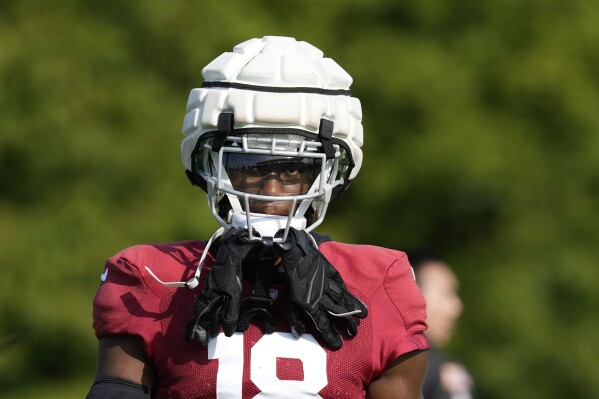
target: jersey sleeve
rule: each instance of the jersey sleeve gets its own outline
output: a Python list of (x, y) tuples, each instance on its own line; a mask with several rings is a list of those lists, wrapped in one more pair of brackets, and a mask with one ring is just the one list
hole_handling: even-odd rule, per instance
[(146, 344), (146, 348), (149, 353), (160, 330), (159, 316), (151, 309), (157, 309), (156, 304), (159, 300), (153, 292), (146, 286), (138, 268), (124, 257), (117, 255), (106, 262), (106, 268), (102, 277), (102, 282), (93, 301), (93, 328), (98, 339), (111, 335), (139, 335)]
[[(378, 336), (374, 341), (376, 345), (381, 345), (373, 351), (375, 355), (374, 364), (379, 374), (388, 368), (391, 362), (406, 353), (416, 350), (424, 350), (429, 348), (429, 344), (424, 332), (427, 328), (426, 321), (426, 304), (423, 296), (415, 281), (413, 272), (405, 254), (401, 253), (400, 257), (389, 266), (384, 277), (383, 286), (378, 295), (377, 310), (373, 316), (373, 333)], [(390, 327), (390, 320), (396, 320), (394, 327)]]

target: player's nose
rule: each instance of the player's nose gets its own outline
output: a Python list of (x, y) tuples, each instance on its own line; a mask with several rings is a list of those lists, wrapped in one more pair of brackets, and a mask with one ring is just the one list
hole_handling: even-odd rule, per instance
[(261, 187), (260, 194), (274, 196), (283, 195), (283, 189), (282, 184), (277, 173), (275, 172), (269, 172), (264, 178)]

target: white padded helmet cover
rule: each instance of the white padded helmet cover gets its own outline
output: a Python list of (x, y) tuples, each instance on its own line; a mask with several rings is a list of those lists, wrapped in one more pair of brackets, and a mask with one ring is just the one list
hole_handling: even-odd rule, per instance
[[(200, 136), (206, 132), (217, 130), (218, 116), (223, 112), (234, 112), (235, 129), (261, 127), (274, 127), (295, 128), (318, 134), (321, 117), (334, 122), (333, 137), (343, 140), (350, 150), (354, 165), (349, 180), (353, 179), (361, 168), (363, 136), (361, 104), (357, 98), (348, 95), (352, 77), (330, 58), (323, 58), (323, 52), (308, 43), (285, 37), (267, 36), (261, 39), (251, 39), (236, 46), (232, 52), (223, 53), (201, 71), (206, 82), (223, 82), (239, 84), (233, 87), (221, 87), (195, 88), (190, 93), (183, 125), (182, 160), (186, 169), (191, 171), (191, 155)], [(276, 92), (264, 90), (257, 86), (272, 88), (308, 88), (300, 92)], [(325, 89), (324, 94), (317, 89)]]

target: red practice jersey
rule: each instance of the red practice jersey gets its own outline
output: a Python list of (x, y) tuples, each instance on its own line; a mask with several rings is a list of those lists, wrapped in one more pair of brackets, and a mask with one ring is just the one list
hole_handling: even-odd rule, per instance
[[(425, 335), (425, 302), (414, 280), (413, 273), (406, 256), (403, 252), (372, 246), (346, 244), (330, 241), (320, 244), (319, 249), (340, 273), (350, 291), (368, 306), (368, 317), (359, 321), (358, 334), (352, 338), (339, 325), (343, 340), (342, 348), (335, 351), (329, 350), (310, 319), (306, 320), (306, 333), (299, 339), (293, 337), (286, 319), (284, 283), (272, 285), (278, 297), (269, 310), (277, 322), (276, 332), (267, 335), (261, 331), (262, 321), (256, 319), (245, 333), (237, 332), (231, 338), (221, 334), (211, 339), (207, 347), (183, 340), (185, 329), (214, 258), (209, 254), (204, 264), (199, 287), (194, 290), (166, 287), (154, 279), (146, 269), (146, 265), (161, 281), (186, 281), (192, 277), (205, 247), (203, 241), (186, 241), (176, 243), (140, 245), (124, 250), (107, 261), (102, 282), (94, 300), (93, 325), (98, 338), (111, 335), (137, 335), (143, 340), (145, 351), (156, 375), (155, 399), (170, 398), (195, 399), (201, 398), (238, 399), (261, 398), (363, 398), (370, 382), (377, 379), (398, 356), (411, 351), (429, 349)], [(252, 282), (246, 282), (243, 290), (250, 294)]]

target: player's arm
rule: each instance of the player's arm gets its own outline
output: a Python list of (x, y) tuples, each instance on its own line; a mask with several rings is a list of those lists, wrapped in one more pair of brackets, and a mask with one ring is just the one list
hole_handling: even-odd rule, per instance
[(114, 398), (149, 399), (155, 383), (154, 373), (146, 357), (141, 339), (136, 336), (107, 336), (100, 339), (99, 344), (97, 365), (94, 383), (87, 397), (89, 399), (109, 399)]
[(367, 390), (366, 399), (390, 399), (394, 398), (401, 399), (422, 399), (422, 386), (428, 362), (428, 355), (427, 351), (416, 350), (405, 354), (396, 359), (386, 371), (381, 376), (378, 380), (371, 382)]

